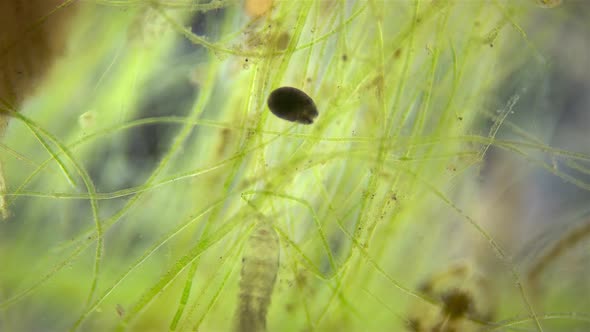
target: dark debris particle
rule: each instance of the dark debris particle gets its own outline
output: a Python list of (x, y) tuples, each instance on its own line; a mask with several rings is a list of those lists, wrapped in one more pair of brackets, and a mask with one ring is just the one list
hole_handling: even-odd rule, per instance
[(444, 295), (442, 299), (444, 304), (443, 310), (450, 320), (453, 320), (461, 317), (468, 313), (472, 305), (472, 300), (471, 296), (467, 293), (458, 289), (454, 289), (456, 290), (451, 291)]
[(280, 87), (272, 92), (268, 98), (267, 104), (272, 113), (279, 118), (289, 121), (304, 124), (312, 124), (314, 120), (318, 115), (317, 109), (313, 99), (304, 92), (294, 87)]

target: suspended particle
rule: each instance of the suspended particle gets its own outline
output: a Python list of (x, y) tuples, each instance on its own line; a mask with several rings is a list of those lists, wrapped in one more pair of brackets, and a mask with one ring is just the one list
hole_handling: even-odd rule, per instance
[(261, 332), (266, 331), (266, 317), (272, 294), (279, 266), (279, 252), (280, 250), (278, 236), (274, 229), (268, 224), (264, 223), (257, 226), (248, 239), (244, 251), (242, 259), (242, 264), (241, 277), (239, 285), (239, 298), (237, 311), (236, 332)]
[(121, 304), (117, 304), (115, 310), (116, 308), (116, 311), (118, 315), (118, 316), (123, 317), (125, 314), (125, 310)]
[(79, 116), (78, 121), (78, 123), (82, 129), (84, 131), (92, 129), (96, 124), (96, 112), (92, 111), (88, 111)]
[(273, 91), (268, 98), (267, 103), (269, 108), (274, 115), (282, 119), (303, 124), (311, 124), (318, 115), (317, 109), (313, 99), (304, 92), (294, 87), (282, 87)]

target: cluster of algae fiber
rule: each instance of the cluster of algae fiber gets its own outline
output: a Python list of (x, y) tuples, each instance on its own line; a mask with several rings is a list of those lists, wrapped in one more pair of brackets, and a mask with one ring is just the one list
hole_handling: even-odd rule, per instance
[[(5, 206), (11, 215), (1, 224), (0, 328), (7, 331), (30, 330), (226, 331), (239, 328), (240, 313), (253, 311), (239, 307), (240, 286), (254, 283), (240, 280), (244, 248), (249, 248), (248, 257), (275, 257), (264, 250), (280, 250), (280, 262), (264, 325), (268, 331), (397, 331), (433, 327), (466, 331), (515, 325), (538, 331), (552, 315), (538, 313), (524, 283), (525, 278), (491, 234), (473, 217), (469, 207), (476, 205), (477, 176), (490, 145), (516, 151), (518, 144), (493, 139), (519, 97), (498, 101), (493, 92), (518, 66), (539, 56), (520, 24), (537, 8), (534, 1), (276, 1), (253, 11), (250, 3), (181, 1), (99, 0), (83, 2), (72, 32), (69, 54), (53, 67), (40, 91), (19, 110), (4, 110), (12, 119), (1, 148), (7, 186)], [(284, 85), (297, 87), (313, 97), (320, 114), (312, 126), (293, 124), (274, 117), (266, 108), (266, 98), (273, 89)], [(466, 309), (457, 308), (419, 282), (459, 261), (466, 266), (457, 287), (465, 287)], [(248, 245), (249, 234), (263, 223), (276, 232), (280, 245)], [(507, 59), (505, 49), (519, 45), (519, 53)], [(493, 269), (482, 265), (482, 255), (495, 262)], [(527, 147), (547, 151), (539, 142)], [(572, 314), (569, 320), (587, 317)]]

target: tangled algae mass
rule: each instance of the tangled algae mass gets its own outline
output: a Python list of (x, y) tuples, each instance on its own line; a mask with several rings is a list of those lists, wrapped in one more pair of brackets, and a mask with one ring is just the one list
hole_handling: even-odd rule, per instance
[(588, 268), (590, 159), (588, 139), (590, 7), (583, 1), (511, 0), (469, 1), (407, 0), (386, 1), (158, 0), (0, 1), (0, 263), (0, 331), (376, 331), (581, 331), (590, 329)]

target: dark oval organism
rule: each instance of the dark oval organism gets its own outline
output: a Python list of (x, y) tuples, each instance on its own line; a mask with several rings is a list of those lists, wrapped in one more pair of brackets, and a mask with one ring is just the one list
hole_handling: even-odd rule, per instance
[(267, 104), (273, 114), (282, 119), (303, 124), (311, 124), (318, 115), (318, 111), (314, 102), (305, 92), (293, 87), (280, 87), (273, 91), (268, 98)]

